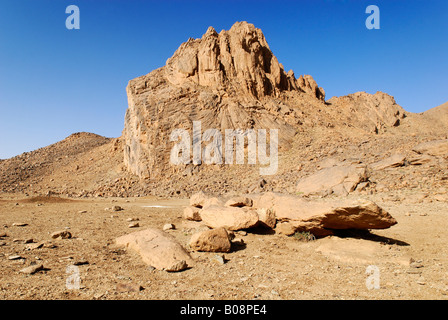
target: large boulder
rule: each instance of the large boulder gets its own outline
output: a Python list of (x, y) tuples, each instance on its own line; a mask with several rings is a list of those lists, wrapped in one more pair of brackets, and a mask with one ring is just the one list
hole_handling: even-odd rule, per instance
[(259, 218), (257, 212), (253, 210), (247, 208), (218, 206), (211, 206), (206, 208), (202, 209), (200, 215), (204, 224), (211, 228), (218, 228), (222, 227), (228, 230), (238, 230), (250, 228), (255, 226), (258, 224)]
[(334, 193), (338, 195), (344, 195), (355, 190), (358, 184), (368, 180), (368, 173), (365, 165), (356, 165), (344, 165), (324, 168), (313, 174), (300, 180), (297, 185), (297, 192), (306, 195), (326, 193)]
[(371, 201), (361, 200), (354, 201), (350, 200), (316, 201), (312, 201), (293, 196), (278, 194), (269, 192), (253, 200), (256, 208), (268, 208), (274, 212), (277, 222), (276, 231), (290, 235), (297, 231), (310, 232), (317, 236), (323, 236), (332, 234), (334, 230), (349, 229), (383, 229), (388, 228), (398, 223), (390, 214)]
[(176, 241), (174, 237), (161, 230), (153, 228), (150, 228), (122, 236), (116, 239), (116, 244), (129, 248), (137, 252), (145, 263), (159, 270), (163, 270), (171, 272), (181, 271), (194, 264), (193, 260), (187, 251)]
[(218, 228), (196, 233), (191, 237), (189, 245), (191, 249), (196, 251), (215, 252), (230, 252), (231, 248), (231, 243), (229, 239), (229, 236), (225, 228)]

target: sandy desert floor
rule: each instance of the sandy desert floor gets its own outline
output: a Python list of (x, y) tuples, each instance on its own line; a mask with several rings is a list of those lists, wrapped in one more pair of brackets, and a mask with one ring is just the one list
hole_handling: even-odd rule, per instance
[[(183, 220), (183, 206), (188, 205), (188, 199), (120, 198), (75, 200), (58, 198), (18, 198), (4, 194), (0, 201), (0, 270), (0, 299), (182, 299), (212, 300), (217, 299), (243, 300), (304, 299), (448, 299), (448, 234), (448, 203), (424, 198), (410, 192), (397, 197), (390, 194), (360, 195), (348, 197), (363, 197), (373, 200), (396, 218), (398, 224), (386, 230), (373, 230), (369, 233), (327, 237), (308, 242), (292, 237), (269, 233), (261, 229), (236, 232), (236, 237), (244, 240), (244, 245), (235, 245), (230, 253), (224, 254), (225, 264), (217, 262), (216, 253), (190, 252), (197, 265), (181, 272), (173, 273), (156, 270), (146, 265), (135, 252), (118, 247), (113, 243), (116, 237), (147, 227), (162, 228), (165, 223), (174, 223), (175, 229), (167, 231), (188, 249), (188, 242), (192, 234), (204, 227), (200, 223)], [(32, 275), (19, 272), (22, 268), (41, 262), (45, 269)], [(50, 237), (52, 232), (65, 229), (72, 233), (72, 238), (56, 240)], [(143, 287), (138, 292), (123, 292), (120, 288), (121, 283)], [(140, 227), (130, 229), (128, 218), (138, 218)], [(70, 280), (79, 275), (79, 289)], [(116, 205), (121, 206), (124, 210), (116, 212), (109, 209)], [(376, 278), (380, 287), (372, 287)]]

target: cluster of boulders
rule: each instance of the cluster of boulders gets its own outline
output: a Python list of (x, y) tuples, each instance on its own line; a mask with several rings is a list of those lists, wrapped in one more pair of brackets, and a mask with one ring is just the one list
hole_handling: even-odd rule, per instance
[(296, 196), (270, 192), (262, 194), (254, 194), (226, 199), (207, 196), (202, 191), (193, 195), (190, 200), (190, 206), (185, 209), (184, 214), (185, 219), (200, 221), (208, 227), (213, 229), (222, 228), (233, 231), (261, 227), (273, 229), (277, 233), (291, 235), (297, 232), (309, 232), (317, 236), (325, 236), (333, 234), (335, 230), (346, 229), (383, 229), (397, 224), (396, 220), (387, 212), (373, 202), (365, 200), (329, 200), (323, 201), (311, 200)]
[[(193, 195), (190, 199), (190, 205), (184, 209), (184, 218), (188, 220), (199, 221), (209, 229), (191, 235), (188, 248), (193, 251), (218, 252), (231, 252), (235, 232), (246, 231), (255, 228), (268, 228), (277, 233), (288, 235), (292, 235), (296, 233), (309, 233), (316, 237), (331, 235), (337, 230), (346, 229), (384, 229), (394, 225), (398, 222), (387, 212), (371, 201), (360, 200), (356, 201), (345, 200), (339, 201), (313, 201), (301, 197), (269, 192), (261, 194), (223, 198), (205, 195), (202, 191)], [(170, 271), (180, 271), (194, 265), (194, 261), (187, 250), (175, 240), (173, 236), (161, 230), (151, 228), (129, 234), (116, 239), (116, 243), (133, 249), (140, 254), (145, 262), (156, 269)]]

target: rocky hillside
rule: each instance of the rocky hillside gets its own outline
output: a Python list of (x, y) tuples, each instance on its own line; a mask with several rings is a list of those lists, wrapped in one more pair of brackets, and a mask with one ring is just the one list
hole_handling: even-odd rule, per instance
[(81, 195), (87, 190), (95, 189), (112, 179), (117, 178), (122, 164), (122, 156), (116, 146), (120, 143), (115, 139), (107, 138), (91, 133), (82, 132), (73, 134), (61, 141), (46, 147), (30, 152), (26, 152), (18, 156), (0, 162), (0, 191), (6, 193), (21, 193), (45, 195), (55, 194), (72, 195)]

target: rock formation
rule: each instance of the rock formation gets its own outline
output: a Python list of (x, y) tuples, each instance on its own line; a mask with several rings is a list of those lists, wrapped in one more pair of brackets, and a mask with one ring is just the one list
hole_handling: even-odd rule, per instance
[(293, 71), (286, 72), (272, 52), (261, 30), (246, 22), (236, 22), (229, 31), (216, 32), (211, 26), (200, 39), (190, 39), (179, 47), (172, 57), (168, 59), (165, 66), (130, 81), (126, 89), (129, 107), (126, 113), (123, 135), (124, 147), (124, 163), (129, 171), (142, 178), (153, 178), (167, 173), (171, 175), (177, 170), (170, 162), (170, 152), (175, 142), (169, 140), (174, 129), (186, 129), (191, 135), (193, 121), (201, 121), (201, 130), (193, 133), (192, 141), (206, 141), (212, 137), (206, 133), (206, 129), (216, 129), (223, 133), (227, 129), (245, 131), (249, 129), (278, 129), (279, 150), (289, 149), (289, 144), (297, 133), (315, 126), (332, 127), (337, 125), (357, 128), (371, 132), (380, 132), (384, 127), (397, 126), (404, 115), (404, 110), (396, 104), (393, 98), (383, 93), (372, 95), (365, 93), (357, 93), (346, 97), (330, 99), (328, 104), (325, 100), (325, 92), (310, 75), (302, 75), (296, 78)]
[[(353, 229), (367, 230), (372, 229), (385, 229), (397, 224), (396, 220), (386, 211), (373, 202), (365, 200), (342, 200), (314, 201), (296, 196), (268, 192), (263, 194), (254, 194), (250, 196), (252, 200), (248, 206), (232, 207), (221, 205), (216, 205), (201, 209), (197, 199), (201, 198), (204, 203), (207, 196), (202, 193), (192, 195), (191, 202), (199, 209), (198, 214), (203, 224), (212, 229), (224, 228), (233, 231), (260, 226), (272, 229), (279, 233), (291, 235), (297, 232), (309, 232), (318, 237), (330, 235), (336, 230)], [(227, 200), (234, 203), (233, 198)]]

